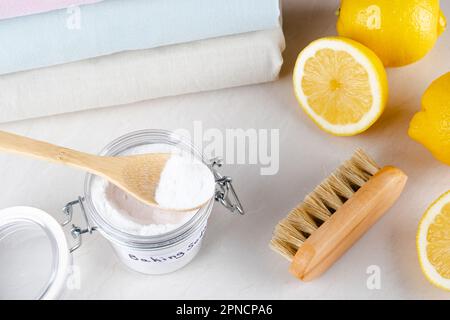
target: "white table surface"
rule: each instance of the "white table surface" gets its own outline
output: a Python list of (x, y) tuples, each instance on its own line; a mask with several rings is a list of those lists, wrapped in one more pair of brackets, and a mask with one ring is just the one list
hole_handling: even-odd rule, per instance
[[(162, 276), (146, 276), (129, 271), (117, 259), (107, 241), (98, 234), (86, 237), (82, 247), (74, 253), (74, 260), (81, 273), (81, 288), (66, 290), (63, 299), (163, 299), (167, 298), (220, 299), (347, 299), (416, 298), (449, 299), (450, 295), (435, 288), (426, 281), (420, 270), (415, 249), (415, 235), (418, 222), (426, 207), (442, 193), (450, 188), (450, 169), (433, 158), (427, 150), (406, 135), (411, 116), (420, 108), (421, 95), (433, 79), (450, 70), (450, 29), (441, 37), (432, 51), (421, 62), (402, 68), (389, 70), (390, 96), (388, 108), (377, 123), (365, 133), (355, 137), (340, 138), (331, 136), (319, 130), (298, 107), (291, 88), (291, 73), (296, 55), (310, 41), (319, 37), (335, 34), (335, 11), (338, 6), (338, 0), (316, 1), (285, 0), (284, 5), (284, 27), (287, 43), (284, 67), (279, 82), (149, 101), (131, 105), (0, 125), (2, 129), (95, 153), (112, 139), (131, 131), (148, 128), (174, 129), (181, 128), (192, 130), (194, 120), (201, 120), (205, 128), (255, 128), (280, 130), (280, 171), (275, 176), (260, 176), (258, 165), (229, 165), (224, 171), (235, 178), (235, 185), (247, 210), (244, 217), (231, 215), (217, 204), (212, 214), (202, 250), (193, 262), (177, 272)], [(402, 197), (384, 218), (378, 223), (322, 277), (310, 283), (301, 283), (288, 274), (288, 262), (269, 249), (268, 245), (274, 225), (342, 161), (348, 158), (356, 147), (363, 147), (381, 164), (396, 164), (410, 175), (409, 182)], [(23, 205), (39, 207), (60, 219), (60, 207), (82, 194), (84, 174), (72, 169), (6, 154), (0, 154), (0, 208)], [(381, 290), (368, 290), (366, 268), (375, 264), (381, 269)], [(450, 18), (450, 2), (441, 1), (445, 13)]]

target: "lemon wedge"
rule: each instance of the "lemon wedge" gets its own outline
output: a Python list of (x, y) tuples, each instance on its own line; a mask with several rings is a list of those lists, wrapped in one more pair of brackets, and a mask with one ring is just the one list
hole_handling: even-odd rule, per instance
[(417, 246), (419, 261), (423, 272), (428, 280), (433, 284), (443, 289), (450, 291), (450, 190), (432, 204), (425, 213), (420, 221), (417, 233)]
[(381, 61), (370, 49), (355, 41), (342, 37), (329, 37), (316, 40), (307, 46), (298, 56), (293, 77), (294, 90), (298, 101), (302, 108), (319, 127), (329, 133), (340, 136), (350, 136), (363, 132), (373, 124), (381, 115), (386, 105), (388, 94), (388, 86), (386, 72)]

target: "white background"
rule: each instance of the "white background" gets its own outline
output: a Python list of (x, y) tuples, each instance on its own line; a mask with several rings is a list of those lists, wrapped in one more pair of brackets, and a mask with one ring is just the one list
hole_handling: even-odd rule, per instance
[[(431, 286), (421, 273), (415, 249), (415, 235), (418, 222), (426, 207), (442, 193), (450, 189), (450, 168), (436, 161), (424, 148), (406, 135), (410, 119), (420, 107), (420, 98), (431, 81), (450, 70), (450, 30), (446, 31), (426, 58), (411, 66), (389, 70), (390, 96), (388, 108), (377, 123), (363, 135), (347, 138), (333, 137), (319, 130), (298, 107), (291, 88), (291, 77), (294, 61), (300, 50), (315, 38), (335, 34), (337, 1), (313, 1), (285, 0), (284, 5), (284, 28), (287, 41), (285, 61), (280, 80), (273, 83), (150, 101), (131, 105), (1, 125), (0, 130), (7, 130), (70, 147), (95, 153), (114, 138), (131, 131), (148, 128), (176, 129), (181, 128), (192, 129), (194, 120), (202, 120), (204, 128), (276, 128), (280, 129), (280, 172), (273, 176), (259, 176), (259, 166), (232, 165), (225, 168), (225, 172), (235, 178), (236, 188), (247, 210), (244, 217), (230, 215), (218, 205), (214, 209), (202, 250), (193, 262), (178, 272), (162, 276), (145, 276), (127, 270), (117, 259), (107, 241), (97, 234), (85, 238), (84, 244), (73, 256), (81, 274), (81, 289), (65, 291), (63, 298), (73, 299), (110, 298), (144, 299), (167, 298), (205, 299), (212, 298), (234, 299), (247, 298), (279, 299), (416, 298), (449, 299), (449, 294)], [(410, 177), (406, 190), (400, 200), (380, 222), (375, 226), (321, 278), (310, 283), (301, 283), (288, 274), (288, 262), (268, 248), (273, 228), (277, 222), (325, 177), (353, 152), (356, 147), (364, 147), (381, 165), (393, 164), (403, 169)], [(38, 207), (59, 218), (61, 206), (83, 193), (84, 173), (72, 169), (6, 154), (0, 154), (0, 207), (26, 205)], [(366, 286), (366, 268), (373, 264), (381, 267), (381, 290), (368, 290)], [(446, 16), (450, 17), (450, 1), (441, 1)]]

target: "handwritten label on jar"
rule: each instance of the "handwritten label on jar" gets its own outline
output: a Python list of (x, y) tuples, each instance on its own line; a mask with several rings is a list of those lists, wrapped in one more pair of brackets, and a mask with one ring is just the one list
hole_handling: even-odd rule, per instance
[(193, 241), (189, 243), (185, 250), (181, 250), (175, 253), (162, 256), (149, 256), (144, 258), (144, 257), (137, 256), (136, 254), (128, 254), (128, 256), (131, 260), (152, 263), (162, 263), (176, 261), (182, 258), (186, 255), (194, 248), (199, 244), (204, 235), (206, 228), (204, 228), (201, 232), (199, 236)]

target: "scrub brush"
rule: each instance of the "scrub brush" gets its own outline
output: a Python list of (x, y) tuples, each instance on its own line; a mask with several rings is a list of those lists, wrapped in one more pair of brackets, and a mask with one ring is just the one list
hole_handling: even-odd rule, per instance
[(407, 181), (407, 177), (399, 168), (388, 166), (380, 169), (376, 163), (359, 148), (353, 156), (324, 181), (294, 209), (276, 226), (270, 246), (277, 252), (291, 261), (290, 272), (299, 279), (306, 281), (312, 280), (322, 274), (388, 210), (399, 197)]

